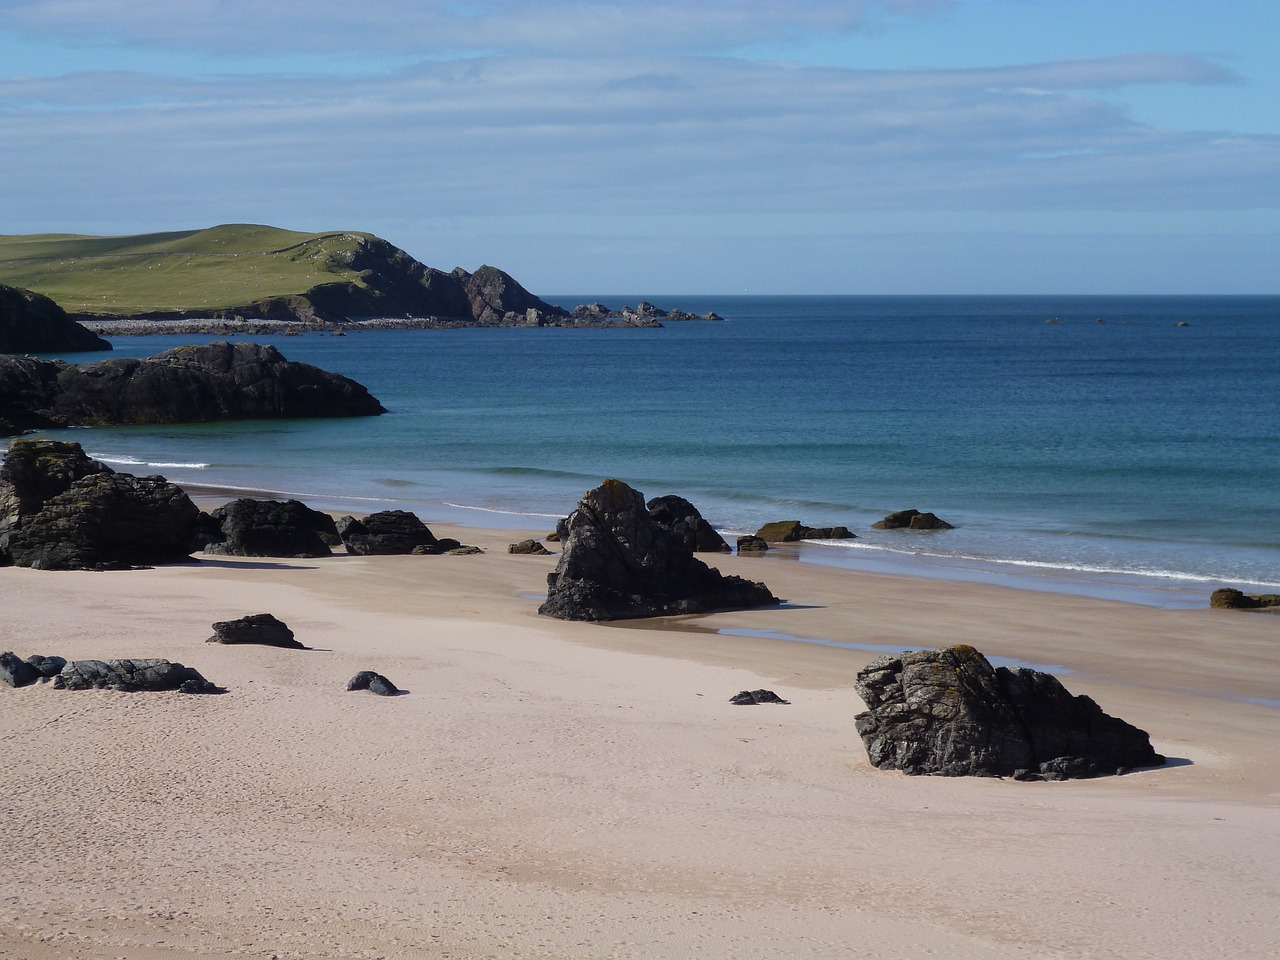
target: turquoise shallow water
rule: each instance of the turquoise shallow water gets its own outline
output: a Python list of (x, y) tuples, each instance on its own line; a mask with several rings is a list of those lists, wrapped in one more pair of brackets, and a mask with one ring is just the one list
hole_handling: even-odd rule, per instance
[[(365, 383), (391, 411), (375, 419), (109, 428), (63, 431), (123, 470), (164, 474), (181, 483), (293, 493), (320, 505), (356, 510), (401, 504), (433, 518), (500, 526), (546, 526), (603, 477), (621, 477), (650, 496), (679, 492), (728, 533), (749, 532), (766, 520), (796, 518), (815, 526), (844, 523), (860, 534), (853, 543), (806, 549), (801, 557), (824, 563), (1196, 605), (1218, 584), (1280, 588), (1280, 298), (650, 297), (655, 302), (722, 314), (728, 321), (673, 324), (661, 330), (532, 330), (380, 331), (335, 338), (316, 334), (274, 339), (286, 356), (340, 371)], [(886, 513), (908, 507), (934, 511), (958, 526), (943, 533), (876, 532), (868, 525)], [(115, 339), (116, 355), (140, 357), (198, 337)], [(582, 296), (558, 302), (634, 303), (637, 297)]]

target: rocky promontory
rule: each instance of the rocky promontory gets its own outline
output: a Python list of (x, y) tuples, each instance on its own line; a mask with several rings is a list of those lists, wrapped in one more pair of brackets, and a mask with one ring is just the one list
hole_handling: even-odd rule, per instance
[(0, 353), (69, 352), (111, 350), (111, 345), (73, 320), (60, 306), (46, 296), (21, 288), (0, 284)]
[(145, 359), (114, 359), (83, 365), (0, 355), (0, 435), (35, 429), (85, 425), (182, 423), (240, 419), (300, 418), (367, 416), (387, 412), (363, 385), (343, 376), (286, 359), (272, 346), (254, 343), (220, 343), (179, 347)]

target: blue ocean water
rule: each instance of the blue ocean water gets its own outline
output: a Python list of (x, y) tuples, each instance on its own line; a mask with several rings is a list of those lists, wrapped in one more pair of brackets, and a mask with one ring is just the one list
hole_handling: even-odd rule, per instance
[[(801, 550), (801, 558), (853, 567), (972, 579), (1181, 604), (1200, 604), (1215, 585), (1280, 588), (1280, 297), (648, 297), (657, 303), (725, 316), (727, 321), (674, 323), (661, 330), (468, 329), (445, 331), (385, 331), (269, 338), (286, 356), (341, 372), (366, 384), (391, 413), (371, 419), (81, 429), (61, 432), (123, 470), (163, 474), (180, 483), (287, 493), (321, 506), (353, 510), (405, 506), (429, 519), (541, 529), (605, 476), (623, 478), (649, 496), (679, 492), (728, 534), (753, 531), (764, 521), (797, 518), (812, 526), (847, 524), (860, 539)], [(908, 506), (936, 513), (957, 526), (939, 533), (870, 530), (871, 521)], [(154, 336), (115, 339), (116, 356), (142, 356), (205, 338)], [(555, 302), (634, 303), (639, 297), (578, 296)]]

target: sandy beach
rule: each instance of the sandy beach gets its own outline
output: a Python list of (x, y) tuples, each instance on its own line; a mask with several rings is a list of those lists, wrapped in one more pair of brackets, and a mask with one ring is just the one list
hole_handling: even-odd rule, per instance
[[(775, 557), (709, 557), (722, 570), (762, 580), (791, 603), (781, 608), (625, 625), (565, 624), (535, 614), (555, 557), (508, 556), (505, 545), (529, 533), (451, 528), (428, 521), (434, 532), (485, 548), (480, 556), (246, 560), (210, 557), (190, 565), (111, 574), (0, 569), (4, 650), (82, 658), (162, 656), (194, 667), (228, 691), (217, 696), (0, 688), (0, 957), (171, 960), (182, 958), (779, 958), (1273, 958), (1280, 940), (1280, 616), (1208, 609), (1176, 611), (1000, 587), (858, 573)], [(1068, 688), (1148, 731), (1170, 765), (1121, 777), (1059, 783), (908, 777), (871, 768), (854, 728), (856, 671), (878, 653), (779, 639), (777, 634), (847, 644), (931, 647), (967, 641), (988, 655), (1053, 666)], [(211, 623), (262, 611), (284, 619), (311, 651), (206, 645)], [(409, 693), (392, 699), (344, 690), (359, 669), (379, 670)], [(730, 706), (734, 692), (764, 686), (791, 705)]]

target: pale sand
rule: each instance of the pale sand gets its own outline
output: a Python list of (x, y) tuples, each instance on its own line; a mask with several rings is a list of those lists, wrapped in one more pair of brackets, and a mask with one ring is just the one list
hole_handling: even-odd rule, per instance
[[(1232, 698), (1280, 698), (1280, 617), (1227, 611), (1173, 611), (985, 586), (860, 574), (768, 558), (709, 558), (724, 570), (759, 578), (800, 607), (689, 618), (665, 630), (546, 621), (534, 611), (555, 559), (505, 555), (504, 545), (527, 534), (437, 530), (488, 548), (486, 556), (233, 561), (107, 575), (0, 569), (1, 649), (84, 658), (163, 656), (195, 667), (230, 691), (217, 697), (0, 687), (0, 956), (33, 958), (350, 957), (1273, 958), (1280, 948), (1280, 710)], [(760, 629), (847, 642), (928, 647), (969, 641), (988, 654), (1066, 667), (1065, 684), (1147, 731), (1177, 765), (1121, 777), (1043, 785), (981, 779), (912, 778), (871, 768), (854, 729), (854, 673), (876, 653), (714, 634), (717, 628)], [(213, 621), (267, 610), (283, 618), (314, 652), (205, 645)], [(387, 699), (343, 689), (357, 669), (379, 669), (410, 694)], [(794, 701), (790, 706), (731, 707), (731, 694), (763, 685)]]

